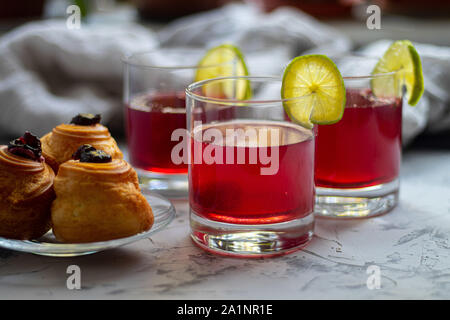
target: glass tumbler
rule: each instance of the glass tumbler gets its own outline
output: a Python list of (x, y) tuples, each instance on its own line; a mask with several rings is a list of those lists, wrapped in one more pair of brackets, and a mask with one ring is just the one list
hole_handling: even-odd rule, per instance
[[(281, 100), (280, 95), (282, 79), (274, 77), (224, 77), (191, 84), (186, 91), (187, 116), (189, 135), (189, 192), (191, 237), (198, 246), (214, 253), (240, 257), (262, 257), (286, 254), (302, 248), (309, 242), (313, 234), (314, 220), (313, 212), (314, 202), (314, 131), (289, 122), (284, 119), (283, 103), (302, 103), (302, 98)], [(250, 88), (252, 92), (252, 98), (245, 94)]]
[[(315, 213), (320, 216), (343, 218), (357, 218), (375, 216), (388, 212), (398, 204), (399, 179), (402, 145), (402, 86), (395, 73), (390, 73), (373, 75), (369, 74), (377, 60), (358, 56), (353, 57), (349, 56), (335, 60), (343, 75), (346, 89), (346, 105), (343, 117), (337, 124), (317, 126), (315, 163), (316, 201)], [(377, 95), (371, 89), (374, 85), (378, 88)]]
[(197, 65), (205, 53), (204, 50), (177, 48), (168, 48), (146, 52), (134, 53), (124, 58), (124, 94), (125, 116), (129, 158), (130, 162), (136, 169), (143, 188), (158, 192), (168, 197), (186, 197), (188, 188), (187, 177), (188, 166), (182, 154), (186, 140), (180, 133), (180, 129), (186, 129), (185, 88), (194, 81), (196, 73), (201, 69), (204, 73), (218, 76), (222, 73), (233, 76), (236, 64), (235, 60), (226, 61), (216, 65), (208, 65), (200, 67)]

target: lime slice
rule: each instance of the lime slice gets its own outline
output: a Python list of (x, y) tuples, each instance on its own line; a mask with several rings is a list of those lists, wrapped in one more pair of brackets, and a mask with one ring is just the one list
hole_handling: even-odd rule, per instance
[(284, 108), (291, 120), (307, 128), (312, 128), (314, 124), (330, 124), (338, 122), (343, 117), (346, 99), (346, 93), (343, 79), (338, 69), (331, 59), (323, 55), (307, 55), (294, 58), (284, 71), (281, 93), (282, 99), (292, 99), (283, 101)]
[(398, 97), (401, 93), (401, 89), (405, 84), (408, 103), (412, 106), (416, 105), (423, 94), (424, 88), (424, 82), (420, 57), (416, 50), (410, 41), (406, 40), (400, 40), (393, 43), (384, 54), (375, 67), (372, 74), (378, 74), (395, 72), (394, 77), (387, 78), (382, 76), (372, 79), (371, 84), (372, 90), (375, 96), (388, 97)]
[[(231, 44), (224, 44), (213, 48), (208, 51), (198, 64), (198, 68), (195, 77), (195, 81), (201, 81), (220, 77), (235, 76), (248, 76), (248, 70), (242, 53), (237, 47)], [(249, 99), (251, 96), (250, 80), (225, 80), (203, 85), (203, 91), (208, 97), (227, 98), (241, 100)]]

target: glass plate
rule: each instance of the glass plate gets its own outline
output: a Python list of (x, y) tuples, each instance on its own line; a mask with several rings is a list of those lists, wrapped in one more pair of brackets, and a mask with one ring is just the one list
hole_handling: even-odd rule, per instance
[(107, 241), (86, 243), (74, 244), (58, 243), (55, 238), (51, 230), (39, 239), (33, 240), (13, 240), (0, 237), (0, 247), (6, 249), (36, 254), (39, 255), (59, 257), (71, 257), (92, 254), (97, 252), (122, 246), (146, 238), (163, 229), (172, 221), (175, 215), (175, 209), (169, 200), (157, 194), (142, 189), (142, 191), (152, 208), (154, 216), (154, 223), (151, 230), (137, 234), (133, 236)]

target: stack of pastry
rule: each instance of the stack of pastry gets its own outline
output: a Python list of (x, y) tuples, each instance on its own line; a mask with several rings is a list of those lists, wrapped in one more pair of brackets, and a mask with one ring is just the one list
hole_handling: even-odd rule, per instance
[(136, 172), (126, 161), (122, 160), (122, 154), (107, 128), (101, 125), (99, 115), (80, 114), (69, 124), (61, 124), (40, 140), (28, 132), (22, 137), (13, 141), (7, 146), (0, 146), (0, 237), (19, 239), (36, 239), (43, 235), (52, 227), (57, 240), (68, 243), (97, 242), (130, 236), (150, 229), (153, 223), (153, 214), (150, 206), (140, 190)]
[(99, 123), (101, 119), (100, 115), (84, 114), (79, 114), (71, 120), (71, 124), (63, 124), (59, 125), (41, 139), (43, 152), (46, 161), (54, 170), (57, 174), (60, 165), (65, 162), (71, 159), (72, 155), (81, 145), (88, 144), (109, 154), (115, 159), (123, 159), (122, 153), (118, 147), (116, 141), (112, 138), (108, 128)]

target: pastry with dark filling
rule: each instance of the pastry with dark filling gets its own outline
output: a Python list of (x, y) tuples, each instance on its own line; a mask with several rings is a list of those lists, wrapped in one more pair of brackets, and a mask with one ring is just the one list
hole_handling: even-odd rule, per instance
[(106, 152), (97, 149), (91, 145), (82, 145), (73, 154), (73, 159), (61, 164), (53, 185), (57, 197), (52, 206), (52, 214), (53, 232), (58, 240), (62, 242), (73, 243), (98, 242), (131, 236), (150, 229), (154, 220), (152, 210), (146, 199), (141, 193), (136, 172), (127, 162), (121, 159), (114, 159)]
[(69, 124), (63, 124), (59, 125), (41, 139), (43, 152), (46, 161), (54, 170), (57, 173), (61, 164), (71, 159), (72, 154), (77, 150), (80, 145), (89, 144), (96, 148), (100, 149), (111, 155), (112, 159), (122, 159), (123, 155), (117, 145), (116, 141), (112, 138), (108, 129), (100, 123), (101, 119), (100, 115), (86, 114), (79, 114), (73, 118)]
[(13, 140), (7, 145), (0, 146), (0, 237), (26, 240), (38, 238), (44, 234), (50, 229), (51, 215), (50, 216), (51, 204), (55, 197), (53, 190), (53, 182), (55, 175), (50, 166), (46, 164), (42, 155), (40, 139), (28, 132), (26, 132), (23, 137)]

